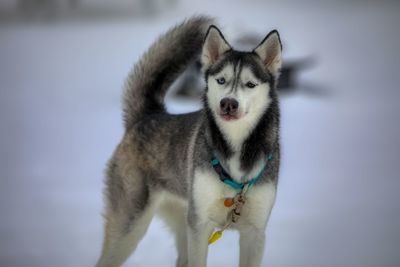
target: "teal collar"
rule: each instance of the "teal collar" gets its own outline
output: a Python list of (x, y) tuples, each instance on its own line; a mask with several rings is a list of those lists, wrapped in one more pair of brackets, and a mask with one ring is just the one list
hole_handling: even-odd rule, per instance
[(212, 166), (219, 176), (220, 180), (224, 183), (232, 187), (232, 188), (242, 190), (248, 183), (249, 187), (255, 184), (259, 179), (262, 175), (266, 169), (268, 161), (272, 160), (272, 153), (271, 153), (267, 155), (266, 162), (265, 166), (263, 168), (255, 177), (248, 181), (244, 183), (238, 183), (233, 180), (229, 174), (225, 171), (221, 165), (219, 160), (214, 156), (212, 157), (211, 162)]

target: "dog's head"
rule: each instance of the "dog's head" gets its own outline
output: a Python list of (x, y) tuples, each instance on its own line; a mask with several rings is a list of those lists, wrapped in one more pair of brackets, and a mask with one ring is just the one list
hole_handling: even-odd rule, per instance
[(205, 98), (208, 107), (212, 112), (218, 124), (228, 124), (230, 125), (246, 121), (251, 124), (255, 123), (268, 107), (271, 102), (270, 91), (275, 89), (275, 85), (279, 75), (279, 71), (281, 67), (281, 43), (279, 35), (276, 30), (270, 32), (260, 44), (252, 52), (241, 52), (233, 50), (217, 27), (211, 26), (209, 29), (204, 42), (201, 58), (202, 66), (205, 75), (207, 86)]

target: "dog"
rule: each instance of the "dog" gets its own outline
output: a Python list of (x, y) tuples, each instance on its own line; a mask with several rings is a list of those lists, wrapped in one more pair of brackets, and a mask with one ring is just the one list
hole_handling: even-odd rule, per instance
[[(281, 42), (277, 30), (271, 31), (252, 52), (242, 52), (234, 50), (225, 39), (221, 32), (213, 23), (213, 19), (203, 16), (197, 16), (189, 19), (168, 31), (154, 43), (135, 66), (127, 79), (123, 103), (125, 134), (109, 161), (106, 176), (105, 236), (101, 255), (96, 267), (107, 267), (120, 266), (135, 249), (145, 233), (154, 215), (159, 215), (171, 229), (175, 239), (178, 253), (176, 266), (205, 267), (207, 263), (208, 246), (222, 235), (224, 229), (237, 229), (240, 234), (240, 267), (260, 267), (264, 249), (266, 227), (275, 199), (278, 177), (280, 157), (279, 128), (279, 108), (276, 86), (281, 66)], [(166, 91), (184, 69), (200, 57), (206, 83), (203, 100), (204, 106), (200, 111), (184, 114), (168, 114), (163, 102)]]

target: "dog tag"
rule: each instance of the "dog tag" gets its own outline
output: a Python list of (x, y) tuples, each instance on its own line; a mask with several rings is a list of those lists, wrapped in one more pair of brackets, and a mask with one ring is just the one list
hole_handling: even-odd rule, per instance
[(211, 244), (212, 244), (221, 238), (222, 234), (222, 231), (220, 230), (218, 231), (217, 231), (212, 235), (208, 241), (209, 246)]
[(234, 203), (234, 199), (232, 198), (226, 198), (224, 201), (224, 206), (228, 208), (232, 206)]

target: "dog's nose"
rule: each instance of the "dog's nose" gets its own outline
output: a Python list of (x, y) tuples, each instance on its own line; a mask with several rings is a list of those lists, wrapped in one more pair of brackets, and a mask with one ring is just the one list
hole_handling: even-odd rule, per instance
[(237, 112), (239, 104), (238, 101), (232, 98), (223, 98), (220, 102), (220, 106), (222, 113), (227, 114), (231, 114), (231, 115)]

